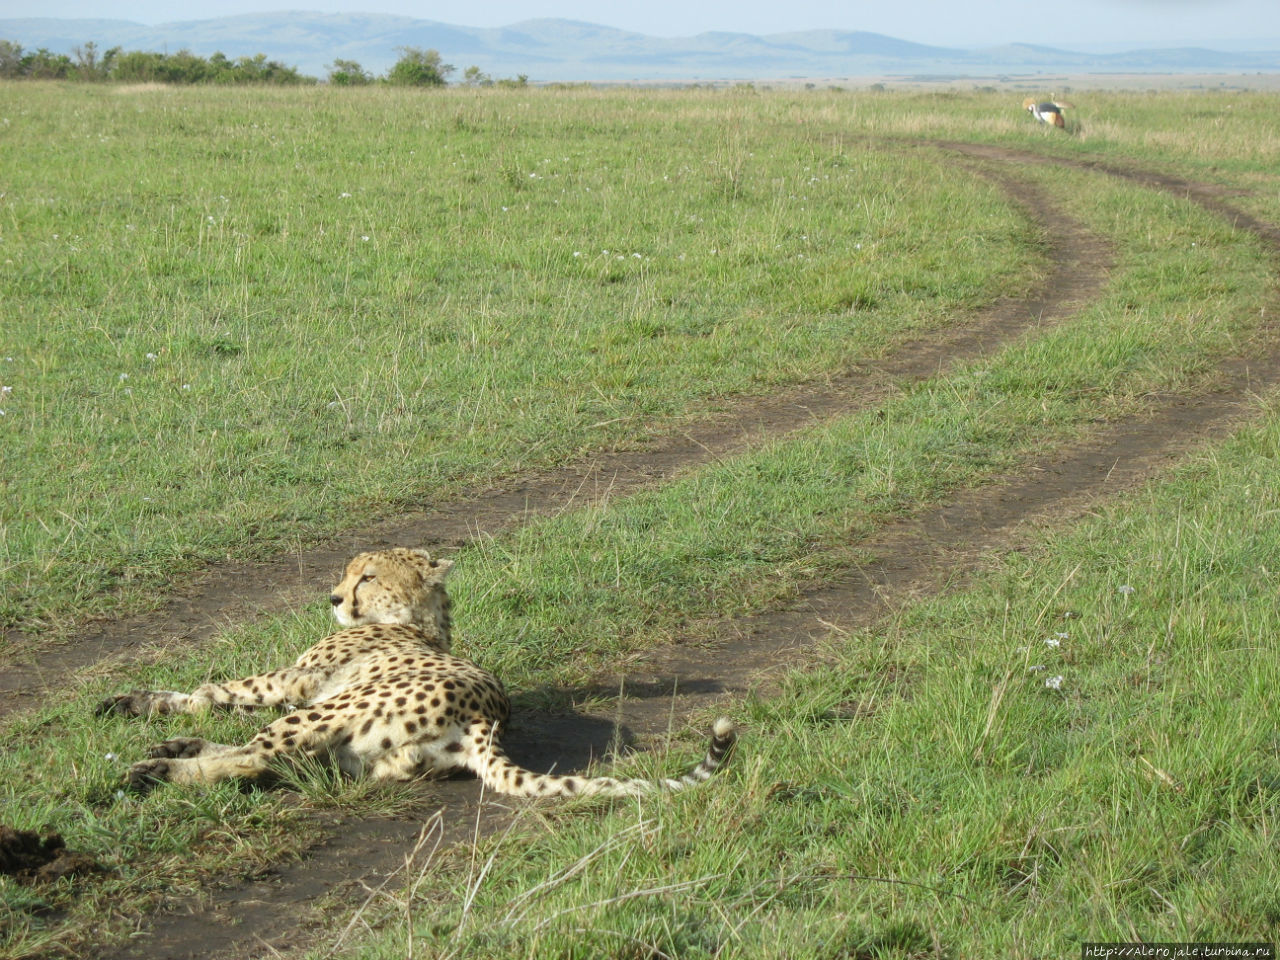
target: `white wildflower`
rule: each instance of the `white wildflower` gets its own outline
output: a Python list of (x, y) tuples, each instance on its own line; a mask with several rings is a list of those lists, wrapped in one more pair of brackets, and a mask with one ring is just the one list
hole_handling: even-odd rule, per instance
[(1045, 684), (1046, 688), (1054, 690), (1060, 690), (1064, 677), (1061, 675), (1056, 675), (1046, 679)]
[(1056, 636), (1044, 639), (1043, 643), (1047, 646), (1054, 648), (1059, 647), (1061, 642), (1060, 638)]
[(1130, 595), (1135, 592), (1135, 588), (1128, 584), (1123, 584), (1118, 589), (1120, 593), (1126, 596)]

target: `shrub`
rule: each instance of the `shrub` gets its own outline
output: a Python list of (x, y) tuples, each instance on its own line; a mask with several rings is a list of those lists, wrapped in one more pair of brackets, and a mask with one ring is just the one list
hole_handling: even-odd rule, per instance
[(359, 62), (352, 60), (335, 59), (328, 69), (327, 79), (330, 84), (338, 86), (351, 86), (366, 85), (372, 82), (373, 76), (365, 71)]
[(219, 51), (207, 59), (184, 49), (172, 54), (147, 51), (122, 52), (119, 46), (100, 52), (92, 40), (73, 49), (74, 58), (42, 48), (26, 54), (20, 44), (0, 39), (0, 78), (40, 79), (107, 80), (138, 83), (196, 84), (201, 83), (237, 84), (299, 84), (316, 82), (314, 78), (300, 74), (297, 69), (266, 58), (265, 54), (241, 57), (233, 61)]
[(466, 68), (463, 77), (463, 84), (470, 86), (493, 86), (493, 80), (491, 76), (482, 72), (478, 65), (473, 65)]
[(446, 77), (456, 69), (451, 65), (442, 63), (440, 53), (433, 49), (424, 50), (416, 47), (400, 47), (401, 58), (393, 65), (386, 78), (388, 83), (405, 86), (442, 86), (446, 84)]

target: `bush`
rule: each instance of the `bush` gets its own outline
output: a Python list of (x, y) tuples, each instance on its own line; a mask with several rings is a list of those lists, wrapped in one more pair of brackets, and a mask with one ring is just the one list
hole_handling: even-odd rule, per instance
[(371, 74), (367, 73), (357, 61), (351, 60), (335, 59), (333, 63), (329, 66), (327, 79), (330, 84), (338, 86), (349, 86), (366, 85), (372, 82), (373, 78)]
[(424, 50), (416, 47), (400, 47), (401, 58), (396, 62), (388, 73), (386, 79), (388, 83), (405, 86), (445, 86), (447, 76), (456, 69), (451, 65), (442, 63), (440, 53), (433, 49)]
[(495, 85), (505, 88), (519, 88), (528, 86), (528, 78), (527, 74), (521, 74), (514, 78), (501, 78), (496, 80), (490, 75), (485, 73), (476, 65), (472, 65), (464, 70), (463, 84), (469, 86), (491, 87)]
[(96, 44), (90, 41), (81, 46), (77, 46), (72, 50), (76, 63), (76, 77), (81, 80), (102, 81), (109, 79), (114, 61), (122, 51), (120, 47), (112, 47), (100, 55)]
[(8, 40), (0, 40), (0, 78), (18, 78), (22, 76), (21, 65), (23, 55), (21, 45)]
[(54, 54), (44, 48), (40, 48), (34, 52), (23, 55), (19, 63), (20, 76), (32, 79), (64, 79), (74, 74), (74, 66), (69, 57), (63, 54)]
[(483, 73), (478, 65), (473, 65), (466, 68), (463, 78), (463, 83), (468, 86), (493, 86), (493, 80), (489, 74)]
[(0, 39), (0, 78), (40, 79), (111, 80), (124, 82), (186, 84), (210, 83), (229, 84), (291, 84), (314, 83), (315, 79), (301, 74), (294, 68), (266, 58), (265, 54), (231, 60), (219, 51), (206, 59), (184, 49), (172, 54), (144, 51), (123, 52), (117, 46), (100, 53), (95, 43), (88, 42), (73, 49), (74, 59), (62, 54), (54, 54), (43, 48), (26, 54), (18, 43)]

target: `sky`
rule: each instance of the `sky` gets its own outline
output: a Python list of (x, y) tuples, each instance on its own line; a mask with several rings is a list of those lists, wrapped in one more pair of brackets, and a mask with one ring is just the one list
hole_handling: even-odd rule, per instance
[(161, 0), (0, 0), (0, 18), (37, 17), (122, 19), (148, 24), (291, 9), (337, 12), (387, 13), (474, 27), (498, 27), (542, 16), (578, 20), (664, 37), (684, 37), (711, 30), (763, 34), (827, 28), (871, 31), (919, 43), (966, 47), (1022, 42), (1081, 49), (1087, 45), (1130, 50), (1141, 47), (1203, 45), (1223, 49), (1275, 48), (1280, 38), (1280, 0), (1075, 0), (1067, 5), (1028, 0), (984, 0), (972, 4), (949, 0), (741, 0), (650, 0), (627, 4), (603, 4), (596, 0), (490, 0), (472, 5), (421, 0), (188, 0), (180, 5)]

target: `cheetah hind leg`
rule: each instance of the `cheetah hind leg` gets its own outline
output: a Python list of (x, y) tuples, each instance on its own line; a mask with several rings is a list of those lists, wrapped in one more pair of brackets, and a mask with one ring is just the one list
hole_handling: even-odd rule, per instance
[(346, 725), (329, 715), (330, 722), (308, 726), (301, 721), (306, 714), (292, 713), (263, 727), (246, 745), (232, 746), (212, 743), (196, 738), (176, 738), (153, 747), (152, 758), (133, 764), (127, 775), (128, 787), (140, 793), (147, 793), (158, 784), (167, 782), (179, 785), (215, 783), (227, 779), (239, 779), (264, 784), (274, 781), (279, 771), (271, 769), (274, 763), (295, 761), (304, 757), (326, 755), (339, 743), (350, 739)]
[[(140, 794), (148, 793), (158, 785), (165, 782), (180, 785), (208, 785), (227, 779), (237, 779), (261, 783), (270, 783), (274, 778), (266, 756), (249, 745), (242, 747), (208, 744), (207, 752), (184, 756), (153, 755), (151, 759), (136, 762), (127, 770), (126, 781), (129, 789)], [(152, 749), (158, 751), (170, 750), (171, 741)], [(183, 748), (173, 747), (175, 751)]]

